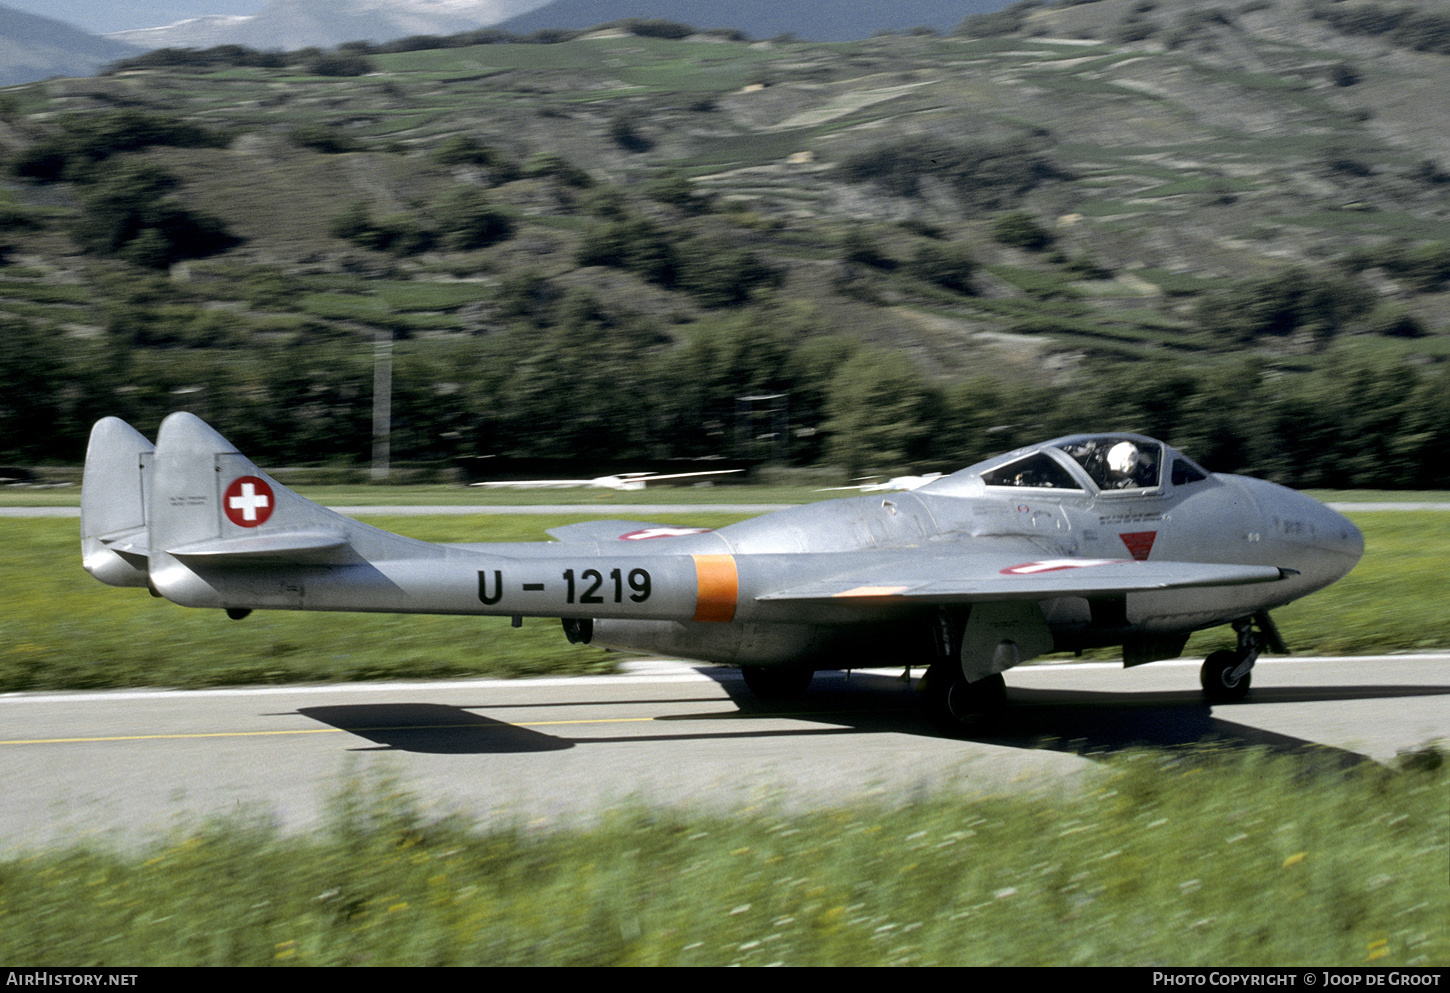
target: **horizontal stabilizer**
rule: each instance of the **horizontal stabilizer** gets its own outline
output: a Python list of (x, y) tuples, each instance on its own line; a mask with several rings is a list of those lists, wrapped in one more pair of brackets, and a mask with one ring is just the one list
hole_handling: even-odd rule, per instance
[[(136, 578), (144, 580), (148, 569), (149, 551), (149, 531), (143, 527), (100, 536), (96, 539), (82, 539), (90, 541), (99, 540), (105, 551), (119, 557), (134, 573)], [(120, 585), (147, 585), (143, 582), (128, 582)]]
[(1009, 600), (1039, 600), (1062, 596), (1093, 597), (1189, 587), (1229, 586), (1277, 581), (1283, 577), (1280, 569), (1274, 567), (1172, 562), (1140, 562), (1132, 560), (1060, 559), (970, 570), (972, 574), (953, 577), (925, 575), (908, 567), (856, 572), (759, 596), (760, 601), (877, 601), (904, 600), (920, 603), (961, 603)]
[(203, 559), (213, 563), (257, 561), (272, 563), (282, 562), (307, 564), (349, 561), (353, 559), (346, 534), (339, 532), (290, 532), (284, 533), (250, 535), (198, 542), (167, 549), (170, 555), (183, 559)]

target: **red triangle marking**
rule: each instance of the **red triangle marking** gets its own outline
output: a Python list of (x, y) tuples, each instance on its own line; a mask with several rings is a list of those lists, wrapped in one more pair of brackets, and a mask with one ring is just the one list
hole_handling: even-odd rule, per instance
[(1144, 532), (1122, 533), (1120, 537), (1134, 559), (1139, 561), (1143, 561), (1148, 559), (1156, 537), (1157, 531), (1146, 531)]

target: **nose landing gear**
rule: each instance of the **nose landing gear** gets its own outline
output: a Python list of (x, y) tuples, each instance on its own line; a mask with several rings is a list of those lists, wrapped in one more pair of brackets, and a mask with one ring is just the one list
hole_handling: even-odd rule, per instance
[(1287, 648), (1267, 612), (1261, 612), (1251, 617), (1235, 621), (1232, 625), (1238, 637), (1238, 647), (1233, 650), (1220, 650), (1208, 655), (1201, 669), (1201, 685), (1208, 700), (1213, 703), (1239, 702), (1245, 698), (1250, 687), (1250, 672), (1260, 654), (1266, 649), (1282, 654), (1287, 654)]

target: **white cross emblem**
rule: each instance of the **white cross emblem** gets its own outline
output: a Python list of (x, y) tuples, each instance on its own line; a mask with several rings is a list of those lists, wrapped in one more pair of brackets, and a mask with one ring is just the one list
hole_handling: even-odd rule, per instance
[(679, 527), (660, 526), (629, 532), (619, 536), (619, 540), (646, 540), (658, 538), (690, 535), (707, 532), (711, 529), (688, 527)]
[(246, 528), (259, 527), (269, 519), (275, 509), (275, 500), (272, 489), (265, 480), (254, 476), (243, 476), (233, 480), (224, 493), (223, 510), (228, 520), (235, 525)]
[(230, 497), (229, 504), (232, 509), (241, 511), (244, 520), (254, 522), (257, 518), (257, 510), (271, 506), (267, 495), (256, 493), (254, 483), (243, 483), (241, 487), (241, 495)]
[(1015, 575), (1032, 575), (1045, 572), (1079, 568), (1085, 568), (1122, 563), (1126, 560), (1104, 559), (1081, 559), (1066, 558), (1026, 563), (999, 570), (1002, 574)]

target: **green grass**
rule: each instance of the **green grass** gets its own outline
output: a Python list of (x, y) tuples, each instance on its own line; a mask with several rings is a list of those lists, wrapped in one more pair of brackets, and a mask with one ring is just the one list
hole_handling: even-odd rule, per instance
[(1395, 512), (1352, 512), (1348, 515), (1365, 532), (1366, 552), (1359, 565), (1343, 581), (1274, 613), (1288, 645), (1298, 654), (1361, 654), (1450, 648), (1450, 613), (1434, 604), (1444, 601), (1446, 547), (1450, 521), (1443, 512)]
[(1450, 239), (1450, 223), (1437, 220), (1425, 220), (1402, 212), (1372, 210), (1360, 211), (1342, 209), (1319, 211), (1297, 216), (1272, 216), (1267, 219), (1273, 222), (1346, 234), (1379, 235), (1408, 239), (1443, 240)]
[(495, 295), (496, 290), (491, 286), (475, 282), (465, 282), (375, 281), (373, 287), (379, 298), (390, 307), (400, 311), (453, 310), (475, 301), (489, 299)]
[(321, 318), (332, 320), (367, 320), (376, 318), (389, 312), (389, 308), (377, 297), (346, 294), (313, 293), (303, 296), (300, 303), (304, 311)]
[[(556, 621), (531, 618), (517, 631), (503, 618), (315, 613), (260, 611), (240, 623), (228, 620), (222, 612), (182, 609), (137, 589), (114, 589), (97, 584), (80, 567), (75, 520), (0, 518), (0, 541), (7, 550), (0, 577), (0, 692), (144, 686), (181, 687), (393, 679), (421, 679), (611, 671), (615, 663), (604, 651), (567, 644)], [(1438, 512), (1371, 512), (1352, 515), (1367, 535), (1367, 553), (1359, 567), (1341, 582), (1274, 613), (1282, 633), (1296, 654), (1371, 654), (1450, 647), (1450, 616), (1443, 608), (1446, 517)], [(368, 518), (370, 523), (426, 540), (449, 542), (546, 540), (545, 529), (561, 524), (612, 516), (603, 506), (598, 513), (572, 516), (500, 515)], [(663, 515), (664, 522), (719, 527), (749, 514)], [(1227, 627), (1195, 635), (1188, 653), (1202, 655), (1233, 640)]]
[(86, 286), (66, 284), (52, 284), (21, 280), (0, 280), (0, 298), (15, 299), (35, 303), (85, 306), (94, 303), (94, 295), (92, 290)]
[(1110, 758), (1077, 789), (981, 796), (965, 780), (929, 798), (890, 807), (874, 804), (799, 813), (766, 804), (726, 814), (629, 806), (602, 812), (593, 826), (548, 831), (424, 818), (417, 803), (384, 778), (347, 778), (322, 832), (288, 837), (264, 822), (236, 818), (181, 832), (142, 851), (119, 853), (81, 844), (0, 860), (0, 960), (36, 966), (211, 965), (836, 965), (1443, 966), (1450, 961), (1445, 853), (1450, 779), (1440, 753), (1426, 748), (1395, 771), (1368, 764), (1343, 772), (1306, 758), (1251, 751), (1128, 752)]

